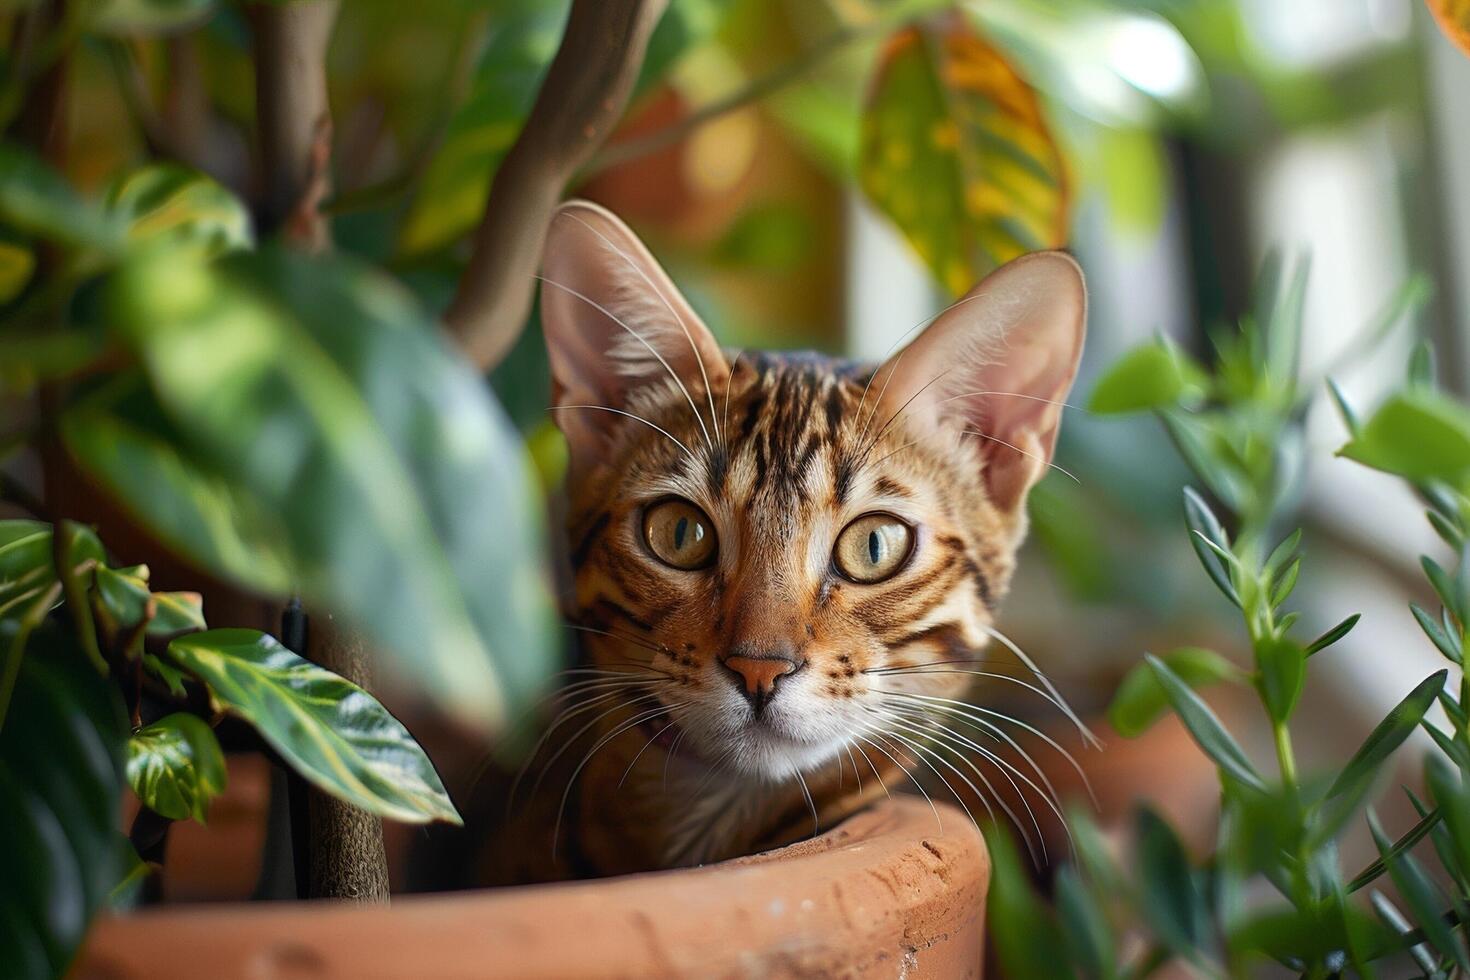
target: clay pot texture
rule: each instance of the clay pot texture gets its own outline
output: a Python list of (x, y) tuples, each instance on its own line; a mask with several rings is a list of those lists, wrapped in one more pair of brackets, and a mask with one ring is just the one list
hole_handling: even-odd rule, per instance
[(958, 808), (931, 805), (911, 797), (896, 797), (853, 817), (820, 837), (771, 852), (700, 868), (586, 882), (396, 899), (391, 906), (279, 903), (163, 909), (104, 919), (97, 924), (72, 976), (102, 980), (167, 980), (171, 978), (459, 978), (788, 977), (979, 977), (982, 965), (989, 860), (980, 834)]

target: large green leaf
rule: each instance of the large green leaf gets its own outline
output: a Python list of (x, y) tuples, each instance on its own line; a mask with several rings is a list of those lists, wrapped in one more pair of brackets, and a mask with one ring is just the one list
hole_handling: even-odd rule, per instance
[(116, 696), (75, 650), (67, 649), (58, 637), (36, 637), (22, 665), (0, 736), (0, 901), (0, 976), (25, 980), (64, 976), (93, 914), (102, 906), (123, 871), (117, 841), (123, 773), (121, 751), (126, 722)]
[[(52, 525), (42, 522), (27, 520), (0, 520), (0, 618), (13, 616), (30, 601), (45, 592), (56, 580)], [(69, 562), (74, 569), (86, 562), (102, 563), (105, 559), (104, 550), (93, 529), (74, 524), (69, 548)]]
[(557, 48), (567, 7), (565, 3), (536, 3), (521, 6), (498, 17), (479, 61), (467, 99), (452, 116), (443, 143), (423, 176), (401, 230), (399, 249), (410, 255), (428, 251), (450, 242), (473, 227), (481, 214), (494, 172), (520, 132), (550, 60)]
[(224, 755), (209, 725), (194, 715), (175, 712), (135, 732), (128, 741), (126, 771), (129, 783), (140, 800), (151, 809), (168, 818), (178, 820), (192, 818), (204, 824), (210, 801), (224, 790), (227, 778)]
[(129, 237), (136, 243), (166, 236), (177, 244), (192, 244), (211, 256), (237, 249), (247, 249), (253, 246), (253, 233), (249, 213), (239, 198), (209, 177), (177, 164), (162, 163), (143, 166), (120, 177), (113, 185), (108, 196), (108, 204), (114, 214), (127, 223)]
[(125, 509), (168, 547), (220, 575), (269, 595), (289, 592), (293, 579), (285, 553), (285, 532), (277, 519), (242, 487), (216, 472), (184, 445), (179, 431), (167, 422), (140, 378), (126, 379), (67, 409), (61, 420), (62, 439), (78, 468), (119, 500)]
[(191, 267), (182, 259), (130, 269), (115, 292), (116, 318), (142, 355), (161, 402), (199, 460), (259, 505), (281, 527), (295, 585), (306, 597), (335, 610), (366, 632), (372, 646), (393, 656), (402, 676), (419, 683), (467, 720), (493, 727), (510, 701), (523, 699), (543, 681), (553, 657), (539, 496), (518, 438), (479, 376), (446, 346), (435, 325), (393, 282), (345, 258), (310, 260), (278, 250), (232, 256), (211, 267)]
[(1448, 397), (1419, 386), (1392, 395), (1363, 425), (1355, 437), (1339, 450), (1340, 454), (1370, 467), (1417, 481), (1436, 479), (1458, 485), (1470, 477), (1470, 411)]
[(101, 612), (105, 615), (109, 627), (115, 631), (125, 632), (136, 627), (148, 613), (149, 604), (152, 603), (152, 615), (146, 627), (146, 635), (161, 636), (206, 628), (203, 612), (202, 595), (194, 592), (174, 592), (152, 593), (148, 586), (146, 565), (135, 569), (116, 570), (100, 567), (94, 571), (95, 596)]
[(1068, 196), (1063, 162), (1033, 91), (1000, 51), (972, 29), (960, 15), (953, 15), (898, 30), (887, 42), (863, 120), (859, 181), (869, 198), (892, 219), (945, 288), (957, 296), (999, 265), (1026, 252), (1062, 245), (1068, 233)]
[(251, 630), (221, 629), (181, 636), (169, 644), (167, 655), (171, 660), (207, 684), (218, 706), (249, 721), (289, 765), (323, 790), (380, 816), (416, 823), (441, 820), (457, 824), (461, 821), (429, 759), (404, 727), (371, 695), (344, 679), (292, 653), (272, 637)]
[(992, 863), (991, 890), (987, 904), (989, 934), (995, 942), (999, 960), (1007, 975), (1017, 977), (1057, 977), (1074, 975), (1068, 964), (1068, 948), (1061, 929), (1049, 910), (1036, 893), (1029, 874), (1022, 864), (1014, 843), (1004, 830), (993, 827), (985, 834)]

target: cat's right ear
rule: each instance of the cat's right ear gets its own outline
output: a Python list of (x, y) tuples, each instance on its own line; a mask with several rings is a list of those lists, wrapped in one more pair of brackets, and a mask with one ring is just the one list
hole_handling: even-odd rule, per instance
[(637, 388), (675, 376), (698, 405), (709, 392), (723, 390), (730, 372), (717, 342), (635, 234), (608, 210), (587, 201), (564, 203), (551, 221), (544, 253), (540, 311), (551, 367), (556, 421), (568, 439), (574, 468), (585, 469), (599, 461), (621, 426), (641, 424), (619, 413), (628, 411), (629, 398)]

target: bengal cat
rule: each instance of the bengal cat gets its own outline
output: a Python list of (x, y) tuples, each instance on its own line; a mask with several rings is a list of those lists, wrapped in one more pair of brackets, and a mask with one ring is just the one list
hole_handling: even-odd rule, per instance
[[(1083, 343), (1086, 297), (1078, 264), (1060, 251), (1028, 255), (994, 272), (877, 369), (812, 353), (726, 353), (628, 227), (599, 206), (574, 201), (557, 213), (546, 246), (540, 307), (553, 378), (554, 414), (569, 444), (568, 525), (574, 589), (567, 606), (584, 651), (561, 714), (531, 769), (550, 768), (516, 788), (518, 820), (494, 835), (489, 859), (499, 880), (628, 872), (709, 862), (793, 841), (834, 824), (911, 774), (923, 772), (991, 799), (998, 784), (1040, 794), (1046, 778), (994, 750), (1015, 745), (1002, 714), (985, 707), (1014, 687), (1057, 701), (1055, 691), (1019, 650), (994, 649), (993, 613), (1006, 592), (1026, 526), (1024, 498), (1048, 466)], [(977, 673), (984, 677), (971, 702), (962, 701)]]

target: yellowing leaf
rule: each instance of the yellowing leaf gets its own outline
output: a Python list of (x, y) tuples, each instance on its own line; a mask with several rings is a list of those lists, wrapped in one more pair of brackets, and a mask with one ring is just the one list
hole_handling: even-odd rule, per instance
[(870, 199), (892, 219), (945, 287), (957, 296), (994, 268), (1024, 253), (1063, 244), (1068, 226), (1068, 196), (1064, 164), (1032, 89), (999, 51), (958, 16), (899, 30), (887, 43), (863, 120), (860, 180)]
[(1426, 0), (1426, 4), (1443, 32), (1466, 53), (1470, 55), (1470, 0)]

